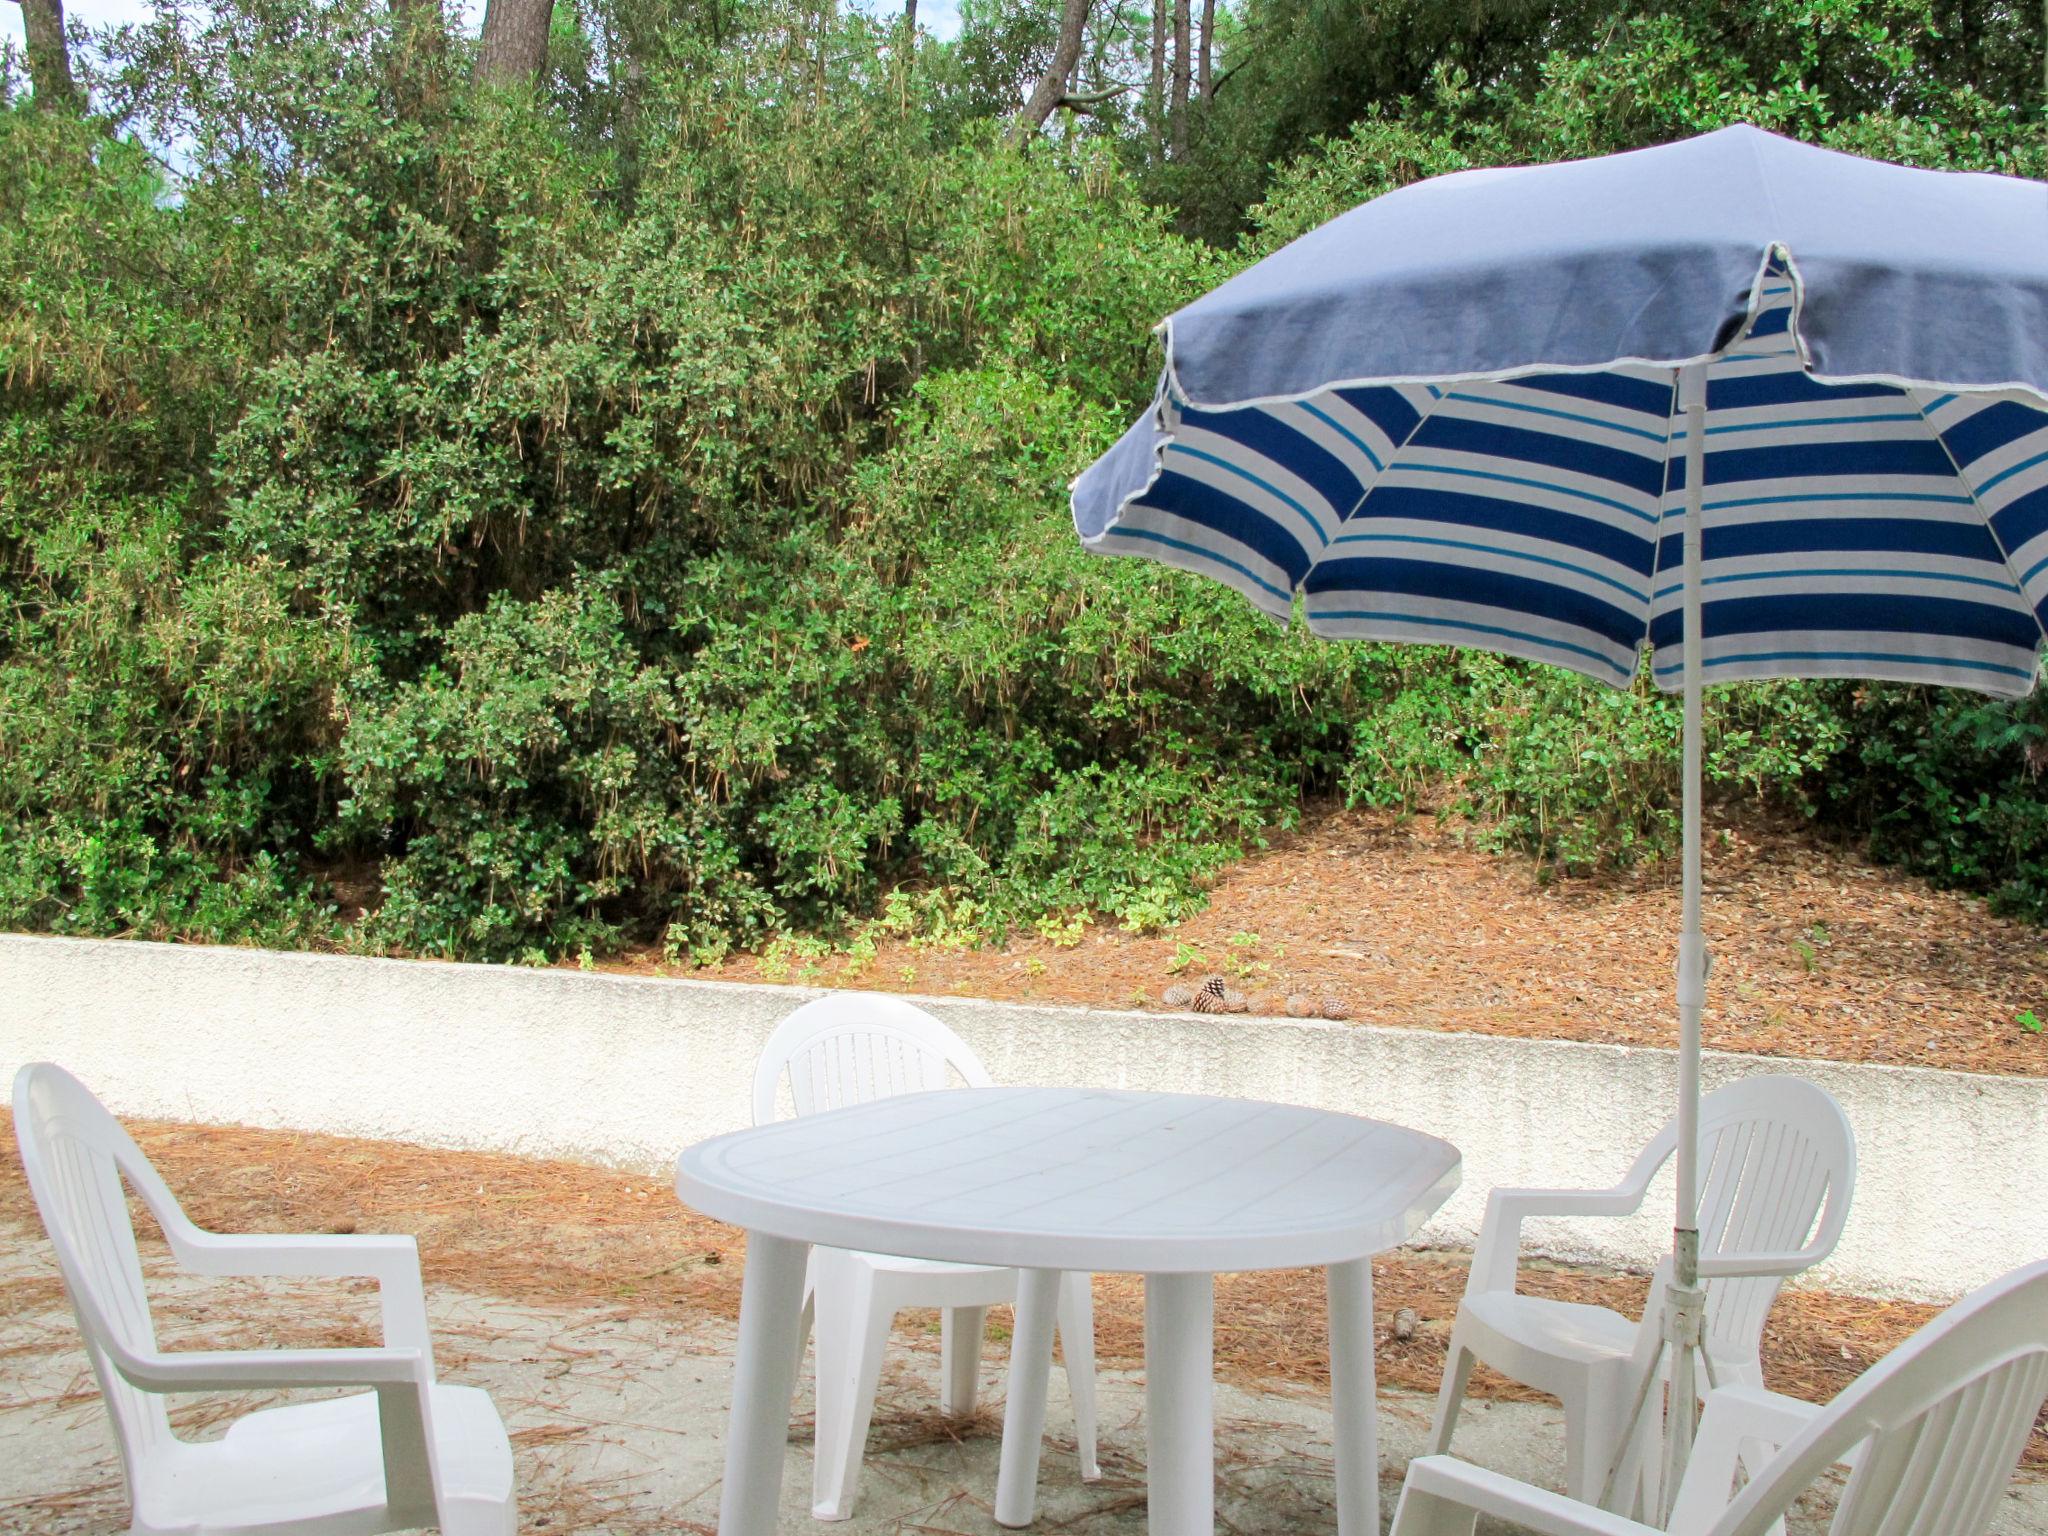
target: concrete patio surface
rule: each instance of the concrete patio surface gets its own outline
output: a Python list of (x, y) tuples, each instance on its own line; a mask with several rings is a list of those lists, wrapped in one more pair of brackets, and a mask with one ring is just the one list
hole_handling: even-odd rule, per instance
[[(515, 1442), (524, 1532), (642, 1536), (655, 1532), (711, 1533), (715, 1528), (735, 1330), (716, 1321), (636, 1315), (628, 1305), (568, 1308), (521, 1305), (440, 1289), (429, 1293), (441, 1376), (491, 1390)], [(38, 1536), (121, 1531), (126, 1523), (119, 1468), (106, 1420), (43, 1236), (8, 1226), (0, 1243), (0, 1530)], [(909, 1346), (892, 1349), (871, 1433), (856, 1519), (836, 1528), (852, 1536), (915, 1533), (994, 1536), (990, 1509), (999, 1444), (1003, 1345), (986, 1350), (983, 1405), (971, 1419), (949, 1421), (934, 1410), (938, 1356), (911, 1319)], [(1217, 1387), (1218, 1531), (1254, 1536), (1334, 1532), (1327, 1402), (1301, 1391), (1255, 1392)], [(151, 1260), (151, 1287), (167, 1346), (357, 1343), (373, 1312), (372, 1292), (328, 1282), (195, 1281)], [(1143, 1385), (1137, 1373), (1105, 1371), (1100, 1378), (1103, 1481), (1078, 1482), (1064, 1381), (1056, 1371), (1040, 1482), (1038, 1531), (1114, 1536), (1145, 1531)], [(1458, 1430), (1460, 1454), (1537, 1481), (1553, 1482), (1561, 1457), (1561, 1419), (1548, 1405), (1472, 1402)], [(1402, 1470), (1423, 1443), (1432, 1404), (1417, 1395), (1387, 1393), (1381, 1403), (1384, 1516), (1390, 1520)], [(808, 1381), (796, 1401), (780, 1528), (794, 1534), (826, 1530), (809, 1516), (810, 1398)], [(2014, 1486), (1994, 1536), (2048, 1532), (2048, 1483)], [(193, 1398), (174, 1409), (174, 1421), (189, 1435), (211, 1434), (257, 1399)], [(1821, 1489), (1792, 1529), (1796, 1536), (1820, 1536), (1831, 1500)]]

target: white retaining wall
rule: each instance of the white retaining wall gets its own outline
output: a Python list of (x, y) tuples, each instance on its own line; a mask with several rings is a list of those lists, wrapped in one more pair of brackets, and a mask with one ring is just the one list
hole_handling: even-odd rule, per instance
[[(0, 1071), (51, 1058), (79, 1074), (119, 1113), (290, 1128), (661, 1169), (690, 1141), (745, 1124), (753, 1060), (771, 1027), (810, 992), (789, 988), (129, 942), (0, 935)], [(1423, 1233), (1424, 1240), (1470, 1243), (1489, 1187), (1609, 1183), (1669, 1111), (1676, 1083), (1673, 1053), (1657, 1050), (1282, 1020), (1126, 1013), (920, 998), (971, 1042), (998, 1081), (1195, 1091), (1295, 1102), (1392, 1119), (1448, 1138), (1464, 1152), (1464, 1186)], [(2048, 1081), (1710, 1053), (1707, 1085), (1758, 1072), (1794, 1071), (1820, 1082), (1841, 1100), (1859, 1136), (1860, 1185), (1841, 1249), (1813, 1282), (1874, 1294), (1943, 1300), (2048, 1251), (2039, 1167), (2048, 1146)], [(1531, 1228), (1529, 1239), (1555, 1255), (1649, 1265), (1668, 1236), (1668, 1188), (1636, 1223), (1562, 1222)]]

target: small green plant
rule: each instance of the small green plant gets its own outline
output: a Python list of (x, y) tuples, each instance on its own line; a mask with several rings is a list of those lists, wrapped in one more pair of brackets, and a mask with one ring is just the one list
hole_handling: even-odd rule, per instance
[(783, 935), (772, 941), (762, 952), (760, 966), (762, 973), (772, 980), (807, 980), (821, 973), (823, 961), (830, 952), (830, 946), (823, 940), (808, 936)]
[(1087, 912), (1078, 910), (1071, 912), (1046, 912), (1034, 920), (1033, 927), (1040, 937), (1057, 948), (1065, 949), (1077, 947), (1083, 941), (1087, 925)]
[(2044, 1032), (2044, 1022), (2033, 1009), (2023, 1009), (2016, 1014), (2015, 1021), (2022, 1029), (2035, 1034)]
[(844, 947), (845, 970), (848, 975), (858, 975), (865, 972), (878, 956), (878, 942), (872, 927), (864, 927), (853, 936)]
[(1267, 973), (1271, 970), (1271, 964), (1266, 960), (1255, 958), (1255, 952), (1262, 941), (1256, 932), (1241, 931), (1232, 935), (1228, 941), (1234, 952), (1229, 968), (1235, 976), (1244, 979)]
[(1140, 936), (1154, 932), (1180, 917), (1184, 898), (1170, 886), (1152, 885), (1133, 895), (1123, 906), (1121, 926), (1126, 932)]
[(1804, 969), (1809, 974), (1815, 973), (1818, 963), (1818, 953), (1814, 945), (1803, 937), (1795, 937), (1791, 943), (1799, 956)]
[(1048, 969), (1042, 957), (1034, 955), (1026, 958), (1024, 967), (1027, 974), (1033, 977), (1038, 977), (1044, 975)]
[(1176, 942), (1174, 955), (1165, 968), (1169, 974), (1178, 975), (1197, 965), (1205, 962), (1205, 954), (1199, 946), (1184, 941)]
[(717, 931), (696, 931), (684, 923), (677, 922), (668, 924), (664, 932), (661, 952), (664, 963), (676, 964), (686, 959), (693, 967), (706, 968), (719, 964), (731, 954), (732, 946), (729, 936)]

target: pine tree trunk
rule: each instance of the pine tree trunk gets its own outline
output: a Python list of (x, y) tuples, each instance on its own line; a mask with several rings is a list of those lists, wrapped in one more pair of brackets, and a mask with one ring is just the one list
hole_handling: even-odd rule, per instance
[(474, 72), (479, 83), (500, 86), (536, 84), (545, 66), (553, 8), (552, 0), (487, 0), (479, 51)]
[(1188, 125), (1187, 116), (1192, 72), (1190, 0), (1173, 0), (1174, 57), (1171, 101), (1169, 110), (1172, 150), (1175, 159), (1185, 158), (1188, 146)]
[(1203, 0), (1200, 35), (1197, 90), (1198, 98), (1205, 104), (1210, 101), (1213, 93), (1212, 67), (1215, 11), (1215, 0)]
[(1166, 139), (1165, 116), (1165, 79), (1167, 44), (1167, 0), (1153, 0), (1151, 68), (1148, 107), (1155, 162), (1164, 159)]
[(1013, 123), (1010, 138), (1020, 142), (1040, 130), (1068, 92), (1068, 82), (1080, 56), (1091, 0), (1065, 0), (1060, 33), (1051, 61)]
[(20, 0), (23, 12), (27, 62), (36, 106), (50, 109), (80, 110), (84, 105), (71, 72), (61, 0)]

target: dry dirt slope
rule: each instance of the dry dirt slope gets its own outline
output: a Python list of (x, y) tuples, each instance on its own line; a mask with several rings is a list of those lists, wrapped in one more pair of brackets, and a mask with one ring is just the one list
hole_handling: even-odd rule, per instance
[[(1099, 923), (1066, 946), (1028, 935), (997, 951), (888, 943), (863, 967), (836, 956), (808, 963), (747, 955), (698, 974), (737, 980), (780, 980), (1112, 1007), (1159, 1007), (1169, 986), (1214, 972), (1245, 994), (1253, 1012), (1281, 1013), (1289, 996), (1336, 999), (1349, 1019), (1377, 1024), (1642, 1044), (1671, 1044), (1675, 1034), (1670, 996), (1679, 908), (1675, 860), (1598, 880), (1544, 881), (1531, 861), (1473, 848), (1459, 824), (1362, 812), (1324, 812), (1218, 880), (1206, 912), (1166, 933), (1139, 937)], [(2048, 932), (1990, 915), (1981, 900), (1943, 890), (1824, 842), (1799, 826), (1717, 817), (1708, 821), (1705, 921), (1715, 960), (1705, 1037), (1716, 1049), (2048, 1076), (2048, 1034), (2027, 1030), (2020, 1014), (2048, 1015)], [(623, 969), (659, 970), (655, 957), (640, 956)]]

